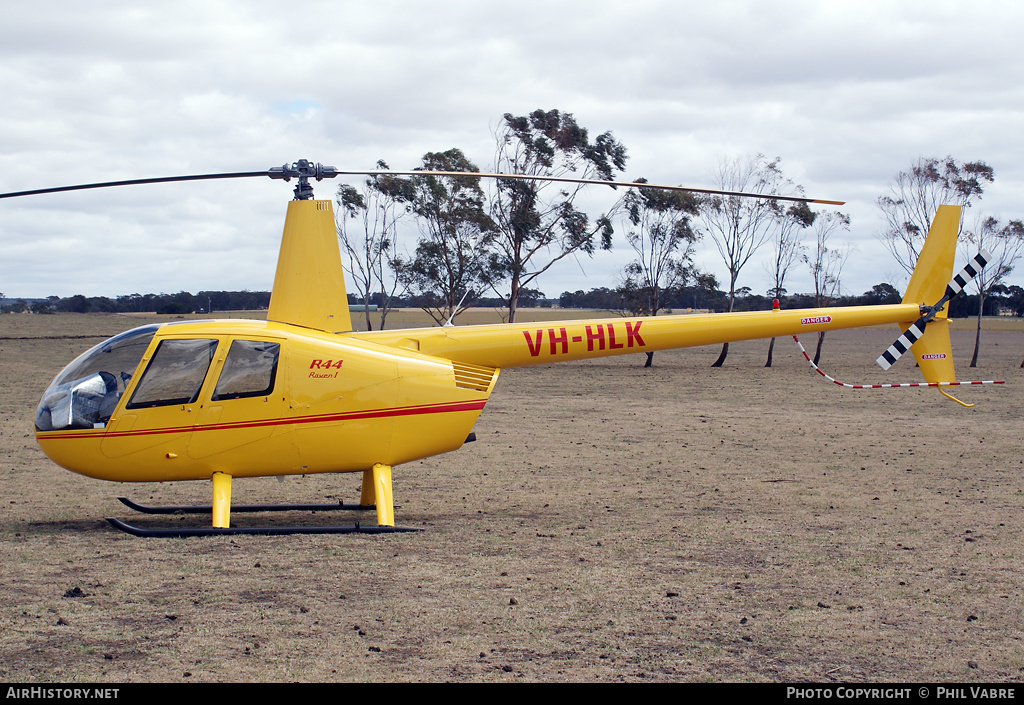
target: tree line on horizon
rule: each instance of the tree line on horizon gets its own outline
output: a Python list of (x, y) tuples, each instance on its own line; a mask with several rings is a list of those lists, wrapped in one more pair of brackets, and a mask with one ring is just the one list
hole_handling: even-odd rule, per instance
[(133, 313), (188, 314), (196, 312), (262, 310), (269, 306), (270, 291), (201, 291), (196, 294), (182, 291), (174, 294), (133, 294), (114, 297), (87, 297), (81, 294), (68, 297), (50, 296), (44, 299), (20, 299), (9, 302), (2, 307), (4, 313), (30, 312), (35, 313)]
[[(267, 310), (270, 298), (270, 291), (226, 291), (190, 293), (182, 291), (174, 294), (137, 294), (114, 297), (52, 296), (42, 299), (11, 299), (2, 306), (2, 313), (127, 313), (186, 314), (228, 311)], [(557, 298), (548, 298), (539, 290), (529, 289), (521, 293), (522, 308), (552, 308), (613, 311), (626, 315), (644, 315), (636, 306), (629, 291), (621, 287), (595, 287), (587, 291), (564, 292)], [(1013, 285), (996, 287), (982, 302), (978, 294), (958, 296), (950, 305), (950, 318), (965, 318), (977, 316), (980, 305), (984, 306), (983, 316), (995, 316), (1007, 312), (1014, 317), (1024, 317), (1024, 288)], [(728, 293), (717, 288), (709, 290), (694, 286), (682, 287), (666, 300), (661, 312), (678, 313), (694, 311), (723, 312), (728, 308)], [(744, 287), (737, 290), (734, 311), (770, 310), (776, 297), (783, 308), (810, 308), (817, 304), (813, 293), (775, 295), (772, 290), (761, 296)], [(892, 304), (901, 302), (901, 293), (890, 284), (881, 283), (860, 295), (840, 295), (829, 305), (852, 306)], [(481, 297), (474, 302), (473, 308), (502, 308), (505, 301), (496, 297)], [(410, 295), (396, 299), (397, 308), (416, 308), (416, 302)], [(357, 311), (364, 303), (358, 295), (349, 293), (347, 302)], [(378, 306), (379, 299), (374, 294), (369, 302), (372, 307)]]

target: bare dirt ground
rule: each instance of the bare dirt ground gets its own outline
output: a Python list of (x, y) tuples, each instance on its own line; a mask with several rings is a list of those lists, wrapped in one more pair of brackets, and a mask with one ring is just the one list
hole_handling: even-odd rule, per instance
[[(209, 503), (209, 483), (111, 484), (67, 473), (46, 460), (33, 440), (32, 415), (42, 389), (69, 360), (104, 337), (144, 322), (136, 316), (0, 316), (0, 557), (0, 681), (1019, 681), (1024, 679), (1024, 463), (1021, 400), (1024, 335), (1019, 325), (985, 332), (979, 370), (967, 369), (974, 334), (965, 326), (953, 336), (962, 379), (1007, 379), (1003, 387), (963, 388), (957, 395), (978, 405), (966, 410), (928, 389), (847, 391), (812, 372), (790, 339), (777, 340), (774, 368), (762, 368), (768, 341), (734, 344), (724, 369), (711, 369), (718, 347), (656, 354), (653, 369), (642, 369), (643, 356), (505, 371), (476, 428), (477, 441), (456, 452), (394, 469), (397, 523), (426, 527), (415, 535), (134, 539), (107, 526), (106, 515), (146, 523), (116, 501), (117, 494), (154, 504)], [(893, 340), (895, 328), (828, 334), (822, 364), (827, 372), (852, 383), (920, 381), (911, 362), (883, 374), (872, 361)], [(236, 481), (234, 502), (358, 500), (358, 475)], [(322, 515), (285, 517), (288, 523), (351, 521)], [(263, 519), (234, 515), (239, 524)]]

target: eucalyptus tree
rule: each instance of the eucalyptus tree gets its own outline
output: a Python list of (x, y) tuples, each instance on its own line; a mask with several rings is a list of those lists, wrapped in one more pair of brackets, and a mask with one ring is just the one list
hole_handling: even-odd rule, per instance
[[(815, 214), (813, 224), (815, 241), (809, 252), (803, 255), (803, 259), (809, 268), (814, 285), (815, 305), (819, 308), (832, 305), (840, 293), (841, 273), (851, 253), (850, 246), (837, 246), (831, 242), (833, 236), (837, 231), (850, 229), (850, 217), (837, 211), (826, 211)], [(819, 331), (816, 349), (813, 361), (816, 365), (820, 359), (825, 331)]]
[[(816, 214), (803, 202), (792, 205), (779, 213), (780, 222), (772, 239), (772, 257), (766, 264), (766, 269), (772, 277), (774, 287), (767, 293), (774, 298), (781, 298), (785, 292), (784, 284), (792, 267), (801, 259), (805, 248), (800, 239), (800, 233), (806, 228), (813, 224)], [(772, 367), (775, 338), (773, 336), (770, 341), (765, 367)]]
[[(420, 226), (420, 235), (414, 254), (409, 258), (396, 260), (401, 280), (419, 306), (440, 324), (450, 321), (473, 303), (488, 283), (489, 248), (493, 237), (493, 224), (485, 210), (485, 198), (478, 176), (410, 176), (412, 188), (411, 208)], [(417, 171), (479, 172), (478, 168), (458, 148), (442, 152), (425, 154)]]
[[(495, 182), (489, 202), (489, 214), (494, 224), (493, 252), (489, 264), (492, 287), (503, 296), (499, 286), (508, 285), (508, 320), (514, 323), (521, 290), (537, 286), (537, 279), (557, 262), (578, 252), (592, 254), (597, 246), (610, 250), (613, 231), (609, 215), (601, 215), (594, 222), (574, 204), (584, 186), (541, 180), (521, 180), (501, 179)], [(538, 109), (527, 116), (504, 115), (496, 134), (495, 172), (523, 174), (530, 176), (612, 180), (625, 166), (627, 149), (608, 131), (591, 140), (587, 130), (578, 125), (572, 114)]]
[[(710, 238), (718, 250), (729, 274), (728, 311), (732, 311), (735, 303), (738, 278), (743, 268), (760, 248), (770, 239), (780, 224), (781, 207), (777, 200), (716, 195), (701, 198), (698, 218), (695, 222), (700, 235)], [(768, 160), (763, 154), (722, 161), (713, 177), (716, 188), (723, 191), (785, 196), (800, 194), (803, 190), (784, 177), (779, 165), (780, 159)], [(724, 343), (721, 353), (713, 366), (718, 367), (724, 364), (730, 344)]]
[[(621, 289), (628, 309), (634, 314), (654, 316), (686, 286), (693, 274), (692, 259), (696, 235), (690, 226), (690, 218), (697, 213), (697, 200), (693, 195), (685, 192), (651, 189), (632, 189), (622, 198), (628, 224), (625, 235), (636, 257), (624, 267)], [(645, 367), (651, 367), (653, 360), (653, 352), (648, 352)], [(641, 177), (636, 183), (647, 183)]]
[[(879, 197), (877, 202), (883, 214), (886, 225), (879, 238), (907, 274), (911, 276), (938, 205), (959, 205), (965, 210), (982, 197), (985, 184), (994, 182), (994, 169), (981, 161), (962, 163), (948, 156), (943, 159), (919, 158), (908, 170), (899, 172), (889, 187), (889, 194)], [(961, 229), (963, 221), (963, 210), (961, 216)]]
[[(340, 185), (336, 197), (338, 211), (336, 222), (341, 246), (348, 263), (345, 267), (349, 281), (356, 289), (364, 304), (364, 318), (367, 331), (372, 329), (369, 301), (376, 295), (378, 300), (379, 328), (384, 329), (387, 315), (401, 291), (401, 284), (395, 267), (397, 231), (398, 222), (410, 211), (413, 194), (411, 181), (390, 175), (374, 175), (366, 179), (361, 190), (346, 184)], [(387, 170), (388, 166), (384, 161), (377, 161), (377, 169)]]
[(964, 243), (962, 247), (966, 256), (971, 257), (980, 250), (985, 250), (991, 255), (991, 259), (975, 278), (972, 283), (978, 294), (979, 302), (975, 344), (970, 367), (976, 367), (979, 353), (981, 326), (985, 300), (995, 289), (1003, 284), (1007, 275), (1011, 273), (1016, 262), (1024, 253), (1024, 223), (1019, 220), (1011, 220), (1004, 226), (994, 217), (977, 217), (974, 227), (964, 233)]

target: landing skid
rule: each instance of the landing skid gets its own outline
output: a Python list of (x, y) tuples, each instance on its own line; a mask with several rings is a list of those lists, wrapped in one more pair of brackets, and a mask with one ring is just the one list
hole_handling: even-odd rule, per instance
[[(231, 512), (249, 513), (271, 511), (326, 511), (349, 510), (375, 510), (377, 505), (347, 504), (340, 502), (333, 504), (269, 504), (231, 505)], [(155, 506), (142, 504), (125, 497), (117, 497), (120, 502), (134, 511), (147, 514), (212, 514), (212, 505), (181, 505)]]
[[(346, 526), (290, 526), (217, 528), (213, 527), (147, 528), (138, 527), (115, 518), (106, 518), (113, 527), (129, 534), (140, 537), (161, 537), (166, 538), (202, 536), (241, 535), (346, 534), (354, 533), (378, 534), (423, 531), (422, 528), (402, 526), (364, 526), (357, 522)], [(376, 509), (376, 504), (348, 504), (340, 502), (332, 504), (256, 504), (231, 506), (231, 511), (244, 513), (294, 511), (363, 511)], [(167, 505), (157, 506), (142, 504), (125, 497), (118, 497), (119, 501), (130, 509), (145, 514), (158, 515), (181, 514), (213, 514), (213, 505)]]
[(351, 526), (327, 526), (317, 527), (303, 526), (275, 527), (177, 528), (148, 529), (134, 526), (112, 517), (106, 520), (116, 528), (129, 534), (140, 537), (178, 538), (202, 536), (249, 535), (338, 534), (360, 533), (365, 534), (378, 534), (423, 531), (423, 528), (400, 526), (361, 526), (358, 522)]
[[(211, 505), (188, 505), (154, 506), (141, 504), (124, 497), (117, 498), (128, 508), (146, 514), (212, 514), (212, 527), (206, 528), (179, 527), (175, 528), (148, 528), (138, 527), (113, 518), (108, 518), (108, 522), (117, 529), (138, 537), (176, 537), (238, 535), (342, 534), (353, 533), (378, 534), (423, 531), (415, 527), (395, 526), (390, 466), (378, 463), (364, 472), (359, 504), (283, 504), (231, 505), (231, 475), (215, 471), (212, 476), (213, 501)], [(378, 525), (362, 526), (357, 522), (348, 526), (288, 526), (232, 527), (230, 521), (231, 510), (242, 513), (288, 511), (376, 510)]]

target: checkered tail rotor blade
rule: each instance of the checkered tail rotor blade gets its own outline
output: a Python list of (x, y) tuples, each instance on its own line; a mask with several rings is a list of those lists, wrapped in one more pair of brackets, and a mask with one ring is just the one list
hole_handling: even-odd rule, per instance
[(977, 276), (988, 262), (991, 261), (992, 255), (984, 250), (980, 250), (968, 263), (950, 282), (947, 286), (944, 298), (946, 302), (960, 294), (965, 286)]
[(884, 370), (888, 370), (924, 333), (924, 329), (926, 324), (925, 318), (921, 317), (913, 324), (880, 356), (876, 359), (876, 363)]

